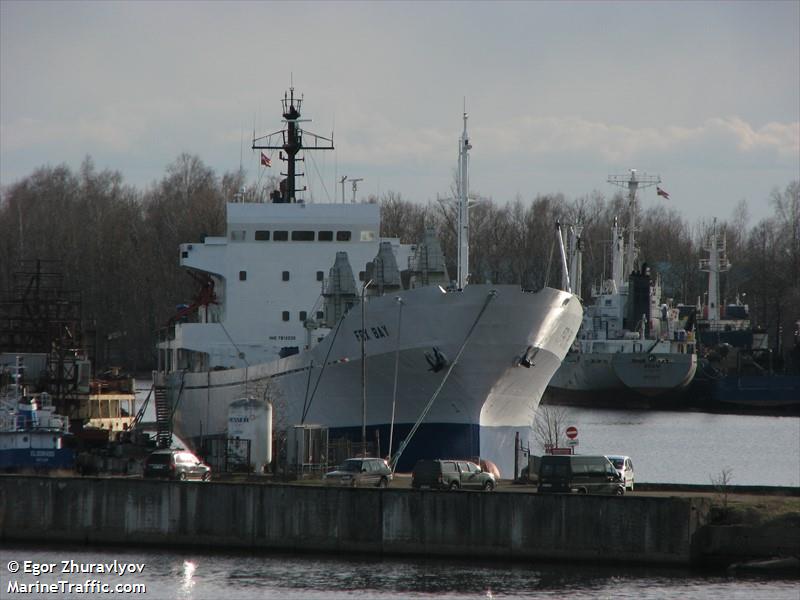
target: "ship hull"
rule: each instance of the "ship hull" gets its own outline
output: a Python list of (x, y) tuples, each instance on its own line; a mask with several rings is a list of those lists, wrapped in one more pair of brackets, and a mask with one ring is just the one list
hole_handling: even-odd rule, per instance
[[(365, 312), (366, 386), (362, 388), (361, 315), (357, 308), (350, 312), (335, 331), (313, 349), (294, 356), (246, 368), (192, 373), (172, 373), (166, 382), (174, 410), (174, 429), (180, 437), (197, 446), (200, 436), (225, 434), (229, 403), (243, 396), (265, 397), (273, 401), (276, 430), (303, 423), (328, 426), (331, 439), (340, 435), (360, 442), (363, 416), (366, 412), (367, 442), (380, 438), (380, 455), (389, 455), (389, 430), (394, 422), (393, 453), (419, 419), (422, 423), (400, 458), (398, 469), (409, 470), (418, 458), (479, 456), (495, 463), (509, 477), (514, 465), (514, 440), (518, 431), (523, 443), (530, 443), (533, 420), (542, 394), (575, 337), (583, 312), (575, 296), (548, 288), (532, 294), (511, 286), (470, 285), (461, 292), (445, 293), (437, 287), (420, 288), (369, 300)], [(442, 361), (438, 370), (431, 367), (438, 353)], [(397, 363), (397, 394), (393, 390)], [(464, 346), (456, 365), (449, 367)], [(366, 410), (361, 396), (366, 388)]]
[(694, 377), (697, 367), (696, 355), (692, 353), (638, 353), (569, 353), (551, 381), (548, 390), (548, 398), (567, 400), (590, 399), (594, 396), (618, 395), (620, 399), (631, 400), (647, 398), (656, 398), (663, 395), (673, 395), (686, 389)]
[(74, 465), (74, 453), (71, 449), (60, 447), (60, 443), (54, 443), (54, 438), (61, 439), (60, 433), (51, 431), (24, 430), (26, 431), (0, 431), (0, 471), (21, 471), (29, 470), (42, 471), (60, 469), (71, 469)]

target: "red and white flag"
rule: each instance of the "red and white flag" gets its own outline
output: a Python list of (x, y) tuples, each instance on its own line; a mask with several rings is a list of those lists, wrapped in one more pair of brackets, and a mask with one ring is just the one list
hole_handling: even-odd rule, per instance
[(262, 166), (271, 167), (271, 162), (270, 158), (266, 156), (262, 151), (261, 153), (261, 164)]
[(669, 194), (665, 191), (661, 189), (661, 188), (657, 186), (656, 191), (657, 189), (657, 195), (660, 196), (665, 197), (663, 198), (669, 199)]

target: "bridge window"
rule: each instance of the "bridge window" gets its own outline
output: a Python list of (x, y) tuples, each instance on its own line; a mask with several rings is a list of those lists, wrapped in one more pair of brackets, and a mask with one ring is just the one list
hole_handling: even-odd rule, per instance
[(314, 231), (305, 231), (302, 230), (298, 231), (292, 231), (291, 236), (292, 241), (314, 241), (315, 233)]
[(360, 234), (360, 238), (362, 242), (370, 242), (375, 241), (376, 236), (375, 231), (361, 231)]
[(289, 321), (290, 319), (290, 312), (288, 311), (283, 311), (282, 314), (282, 320), (285, 321)]
[(299, 314), (299, 319), (301, 322), (305, 322), (307, 318), (307, 312), (305, 311), (300, 311)]
[(319, 231), (317, 237), (318, 241), (332, 241), (333, 239), (333, 232), (331, 231)]
[(339, 241), (350, 241), (351, 239), (351, 232), (349, 231), (337, 231), (336, 234), (336, 240)]
[(244, 241), (246, 237), (246, 232), (243, 230), (231, 230), (230, 235), (231, 240), (234, 241)]
[(288, 241), (288, 231), (274, 231), (273, 234), (273, 241)]
[(322, 271), (317, 271), (316, 274), (316, 280), (321, 282), (322, 281), (324, 280), (324, 272)]
[(259, 230), (255, 231), (255, 240), (258, 241), (269, 241), (270, 239), (270, 231), (266, 230)]
[(290, 279), (290, 272), (288, 271), (283, 271), (282, 274), (282, 280), (285, 281), (289, 281)]
[(245, 271), (240, 271), (239, 274), (239, 280), (242, 281), (246, 281), (247, 277), (247, 272)]

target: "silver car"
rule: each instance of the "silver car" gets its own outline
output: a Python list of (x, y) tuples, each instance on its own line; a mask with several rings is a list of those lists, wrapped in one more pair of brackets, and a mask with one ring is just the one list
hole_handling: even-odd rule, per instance
[(606, 457), (614, 466), (624, 483), (626, 490), (633, 491), (635, 480), (633, 465), (630, 457), (621, 455), (606, 455)]
[(391, 469), (385, 459), (378, 458), (354, 458), (346, 460), (334, 470), (325, 474), (323, 478), (324, 485), (354, 487), (372, 487), (387, 488), (393, 476)]

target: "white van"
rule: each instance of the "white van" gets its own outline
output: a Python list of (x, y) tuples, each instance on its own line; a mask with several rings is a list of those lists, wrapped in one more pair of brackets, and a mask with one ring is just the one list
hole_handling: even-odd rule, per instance
[(633, 491), (634, 487), (634, 471), (632, 462), (630, 457), (621, 455), (606, 455), (606, 458), (612, 463), (624, 482), (625, 488), (627, 490)]

